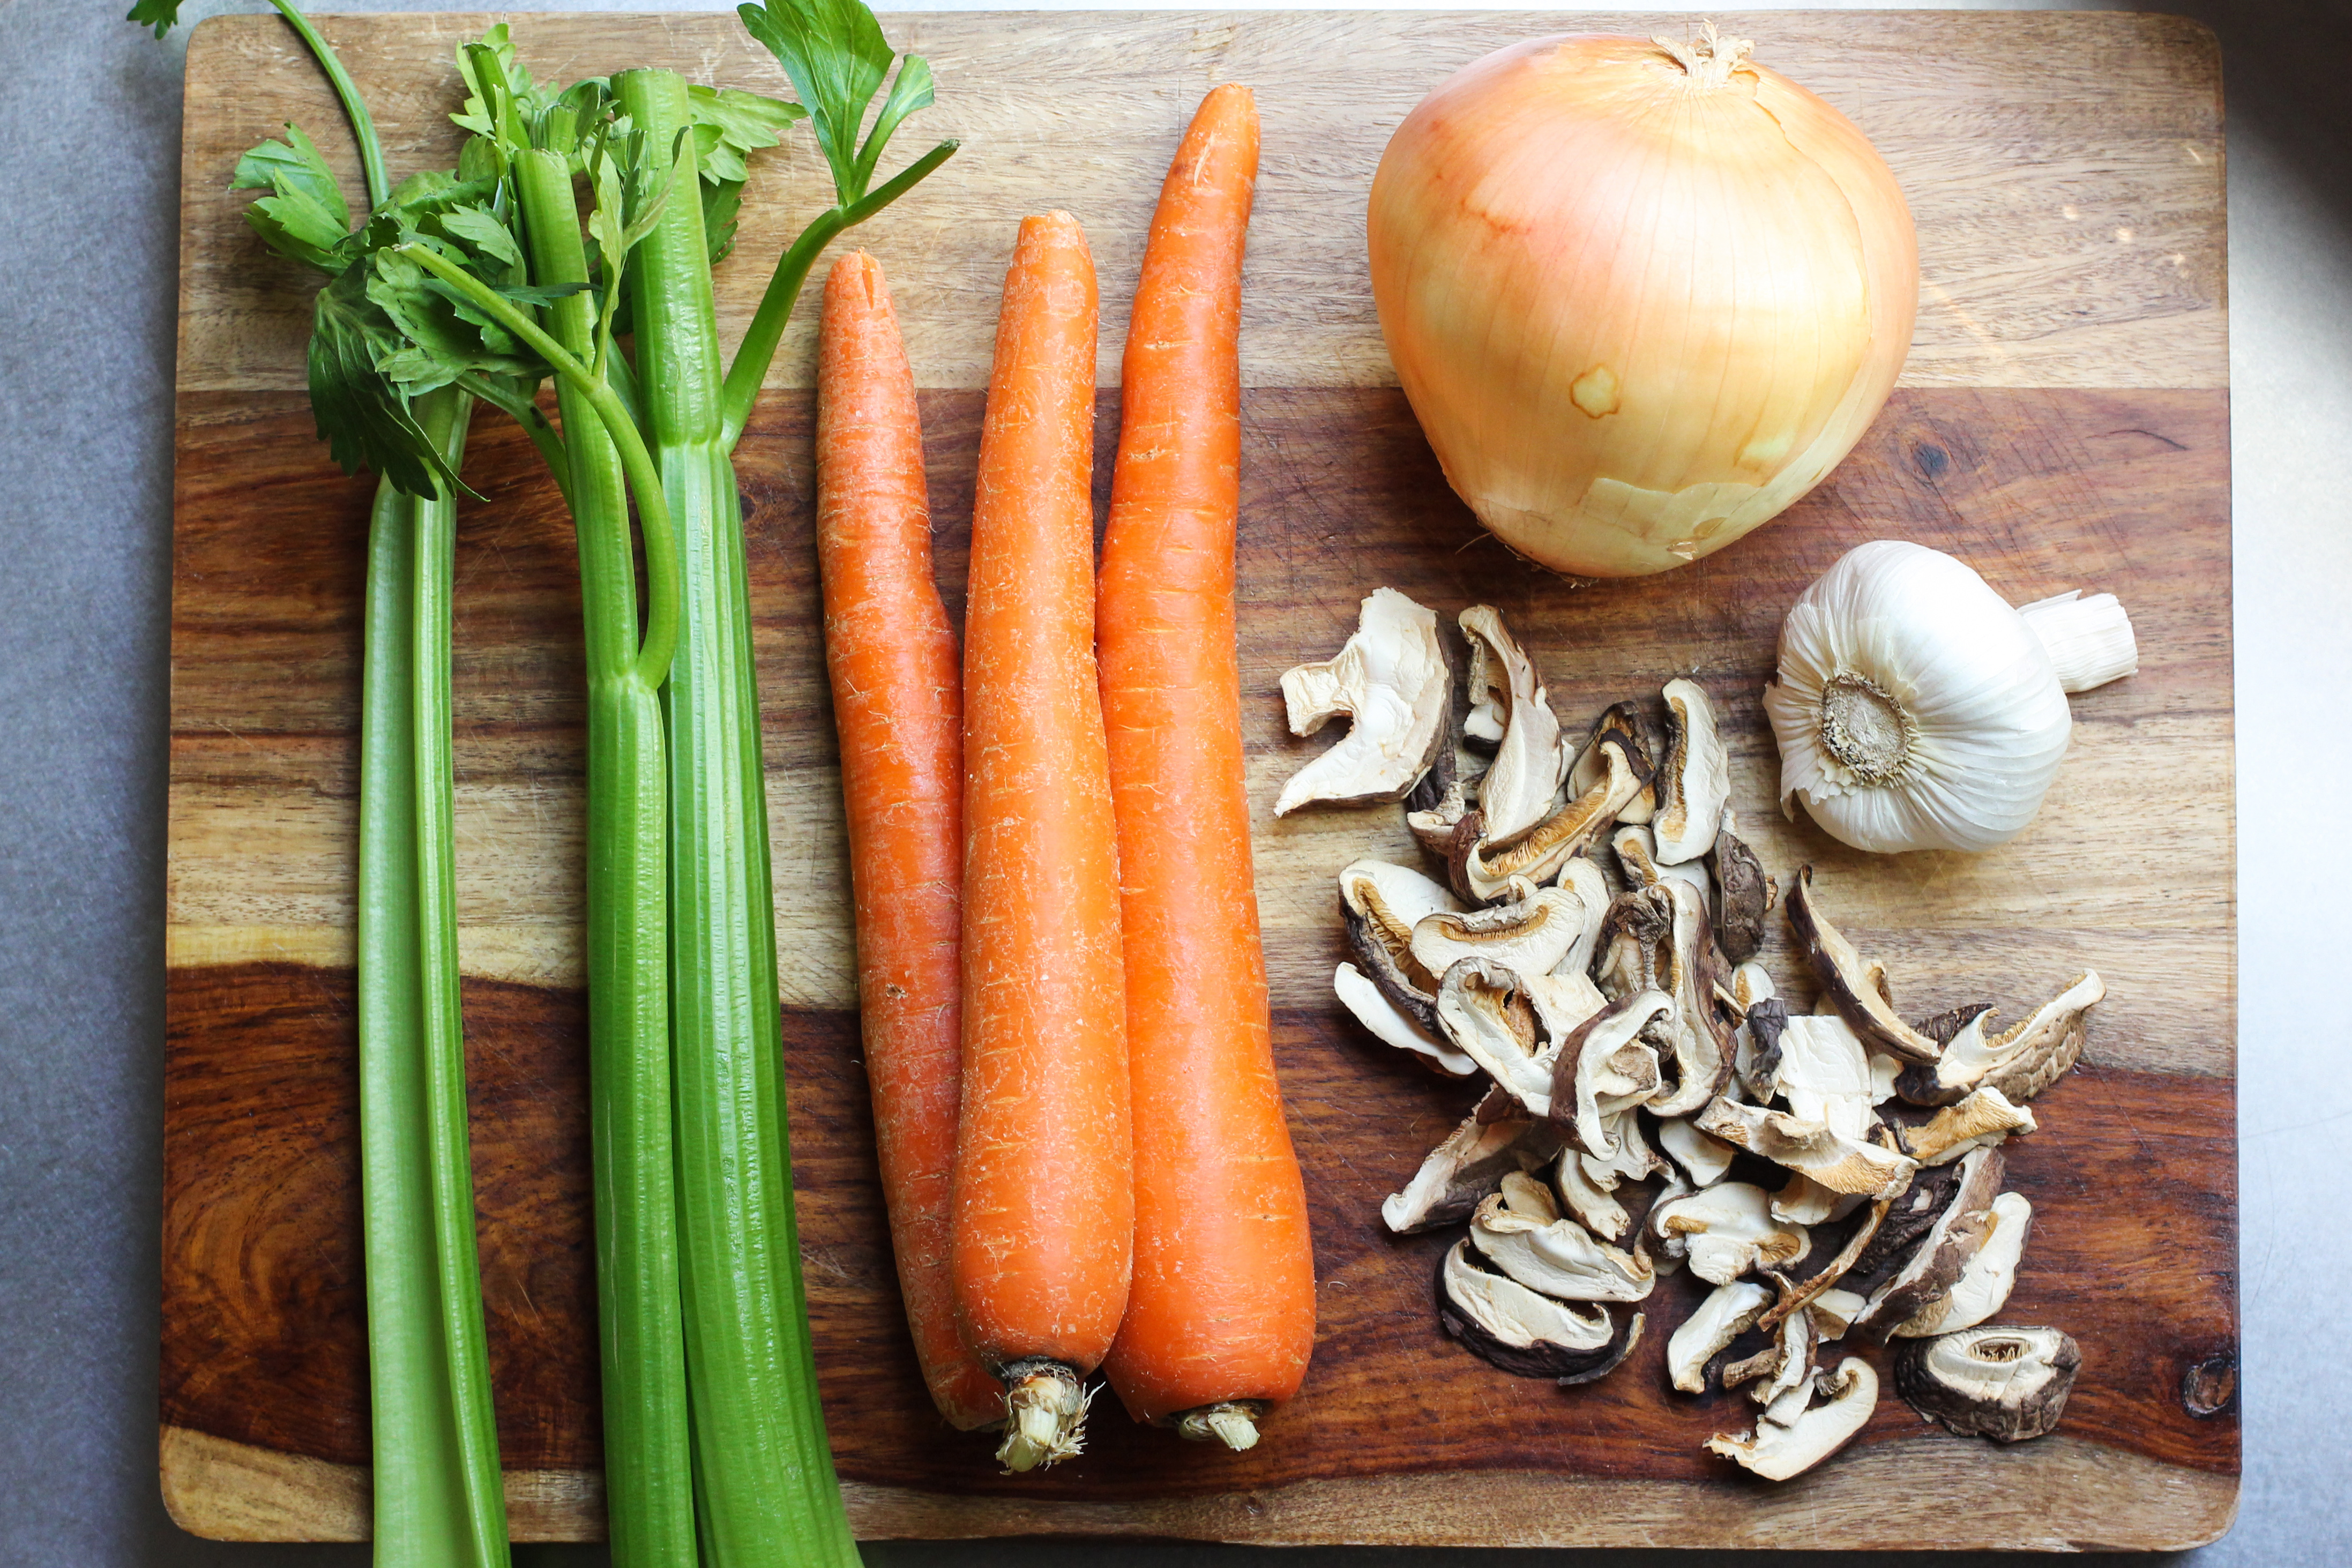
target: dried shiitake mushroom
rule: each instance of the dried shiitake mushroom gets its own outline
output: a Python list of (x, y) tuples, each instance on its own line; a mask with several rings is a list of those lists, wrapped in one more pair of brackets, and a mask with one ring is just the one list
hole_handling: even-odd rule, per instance
[(1351, 720), (1348, 735), (1295, 773), (1280, 792), (1275, 813), (1281, 816), (1309, 804), (1354, 805), (1402, 800), (1431, 766), (1444, 733), (1450, 701), (1450, 675), (1434, 614), (1392, 589), (1381, 588), (1361, 602), (1358, 628), (1332, 659), (1292, 668), (1280, 679), (1289, 728), (1296, 736), (1311, 735), (1335, 717)]
[(1896, 1389), (1923, 1415), (1940, 1422), (1956, 1434), (2014, 1442), (2045, 1436), (2058, 1426), (2082, 1360), (2079, 1345), (2064, 1332), (2047, 1327), (1983, 1327), (1906, 1342), (1893, 1368)]

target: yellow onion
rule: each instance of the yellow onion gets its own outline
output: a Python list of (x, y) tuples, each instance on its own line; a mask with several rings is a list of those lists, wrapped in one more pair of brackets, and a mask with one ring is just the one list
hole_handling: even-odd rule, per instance
[(1402, 384), (1452, 485), (1488, 528), (1517, 551), (1565, 574), (1624, 577), (1671, 569), (1729, 544), (1805, 494), (1844, 457), (1885, 403), (1907, 352), (1917, 300), (1916, 242), (1894, 174), (1855, 126), (1822, 99), (1748, 58), (1748, 41), (1716, 38), (1712, 27), (1695, 44), (1594, 35), (1535, 39), (1489, 54), (1445, 80), (1410, 114), (1388, 145), (1372, 185), (1368, 221), (1371, 280), (1384, 335)]

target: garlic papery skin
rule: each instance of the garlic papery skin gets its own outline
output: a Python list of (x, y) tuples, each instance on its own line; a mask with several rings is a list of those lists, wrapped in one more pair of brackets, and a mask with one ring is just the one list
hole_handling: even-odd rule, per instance
[(1532, 39), (1486, 56), (1443, 82), (1403, 121), (1384, 152), (1369, 196), (1367, 232), (1371, 290), (1398, 379), (1450, 483), (1486, 528), (1515, 551), (1563, 574), (1613, 578), (1667, 571), (1727, 546), (1813, 489), (1853, 447), (1894, 387), (1912, 338), (1919, 287), (1915, 227), (1894, 174), (1858, 128), (1836, 109), (1711, 31), (1695, 41), (1588, 35)]
[[(1797, 801), (1831, 837), (1864, 852), (1980, 851), (2016, 837), (2033, 819), (2063, 759), (2073, 731), (2066, 692), (2133, 672), (2137, 659), (2128, 619), (2111, 595), (2042, 599), (2021, 613), (1959, 560), (1913, 542), (1880, 540), (1852, 550), (1797, 599), (1782, 626), (1778, 678), (1762, 698), (1781, 752), (1781, 805), (1792, 818)], [(2069, 673), (2084, 686), (2063, 683), (2053, 643)]]

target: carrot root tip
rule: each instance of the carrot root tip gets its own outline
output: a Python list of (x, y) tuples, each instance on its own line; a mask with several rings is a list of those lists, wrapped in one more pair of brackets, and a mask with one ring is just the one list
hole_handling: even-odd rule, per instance
[(1182, 1413), (1175, 1421), (1175, 1427), (1180, 1436), (1194, 1441), (1221, 1441), (1230, 1451), (1240, 1452), (1253, 1448), (1259, 1440), (1258, 1421), (1264, 1413), (1264, 1406), (1256, 1401), (1221, 1402)]
[(1085, 1414), (1091, 1399), (1076, 1371), (1058, 1363), (1031, 1363), (1008, 1371), (1005, 1436), (996, 1457), (1008, 1474), (1045, 1468), (1077, 1455), (1083, 1448)]

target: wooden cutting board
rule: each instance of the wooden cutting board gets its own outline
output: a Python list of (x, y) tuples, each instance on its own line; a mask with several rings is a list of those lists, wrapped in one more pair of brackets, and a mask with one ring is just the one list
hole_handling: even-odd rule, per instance
[[(1641, 582), (1572, 587), (1504, 553), (1450, 494), (1392, 382), (1370, 309), (1360, 239), (1366, 184), (1389, 131), (1438, 79), (1506, 40), (1567, 27), (1682, 32), (1680, 17), (1328, 12), (894, 16), (892, 37), (932, 59), (940, 90), (922, 132), (963, 137), (954, 163), (861, 238), (888, 268), (921, 385), (944, 589), (960, 612), (974, 455), (997, 289), (1018, 215), (1065, 205), (1091, 231), (1105, 298), (1098, 454), (1115, 438), (1123, 320), (1150, 209), (1180, 128), (1202, 90), (1225, 79), (1259, 87), (1265, 163), (1249, 260), (1241, 635), (1257, 868), (1293, 1128), (1314, 1204), (1322, 1329), (1307, 1389), (1246, 1457), (1181, 1445), (1100, 1408), (1089, 1452), (1051, 1473), (1011, 1479), (931, 1415), (914, 1373), (891, 1279), (856, 1042), (845, 873), (811, 541), (807, 321), (740, 453), (761, 666), (793, 1130), (809, 1289), (833, 1439), (856, 1526), (867, 1537), (1083, 1531), (1311, 1542), (2162, 1548), (2207, 1542), (2228, 1526), (2237, 1495), (2233, 840), (2222, 150), (2215, 44), (2193, 23), (2127, 15), (1786, 14), (1717, 18), (1858, 121), (1895, 168), (1916, 212), (1924, 269), (1920, 322), (1902, 388), (1847, 464), (1780, 522), (1690, 569)], [(2087, 966), (2108, 981), (2083, 1067), (2036, 1103), (2042, 1132), (2012, 1144), (2011, 1184), (2035, 1204), (2034, 1237), (2006, 1319), (2071, 1331), (2086, 1362), (2060, 1433), (2006, 1450), (1927, 1426), (1890, 1393), (1857, 1442), (1811, 1476), (1769, 1489), (1701, 1455), (1708, 1434), (1750, 1424), (1745, 1398), (1667, 1392), (1663, 1332), (1697, 1299), (1687, 1278), (1662, 1283), (1641, 1352), (1607, 1382), (1570, 1391), (1500, 1375), (1442, 1335), (1428, 1294), (1440, 1237), (1391, 1238), (1375, 1211), (1469, 1102), (1379, 1048), (1337, 1009), (1328, 982), (1342, 949), (1331, 877), (1360, 854), (1413, 855), (1394, 809), (1270, 817), (1278, 782), (1323, 743), (1283, 732), (1276, 676), (1342, 641), (1360, 595), (1384, 584), (1450, 613), (1492, 601), (1530, 645), (1566, 723), (1690, 672), (1727, 715), (1741, 829), (1779, 875), (1814, 862), (1824, 907), (1891, 967), (1908, 1012), (1989, 998), (2015, 1017)], [(365, 1533), (368, 1448), (354, 1154), (352, 893), (362, 542), (370, 485), (331, 468), (301, 395), (307, 290), (247, 235), (226, 185), (236, 153), (291, 119), (342, 147), (328, 91), (274, 19), (208, 21), (192, 38), (187, 110), (173, 615), (162, 1425), (163, 1493), (182, 1525), (221, 1538), (350, 1539)], [(487, 417), (478, 428), (457, 567), (457, 835), (483, 1278), (514, 1527), (522, 1540), (601, 1534), (580, 951), (582, 709), (572, 556), (559, 501), (524, 442)], [(1885, 535), (1954, 550), (2018, 603), (2075, 585), (2118, 593), (2138, 626), (2141, 673), (2076, 701), (2076, 745), (2039, 821), (2015, 844), (1979, 857), (1859, 857), (1774, 809), (1775, 755), (1756, 700), (1788, 603), (1847, 547)], [(520, 17), (517, 41), (542, 77), (667, 63), (712, 81), (782, 92), (781, 73), (722, 16)], [(403, 171), (451, 157), (452, 48), (488, 17), (331, 17)], [(806, 138), (761, 161), (719, 310), (739, 331), (772, 258), (820, 199)]]

